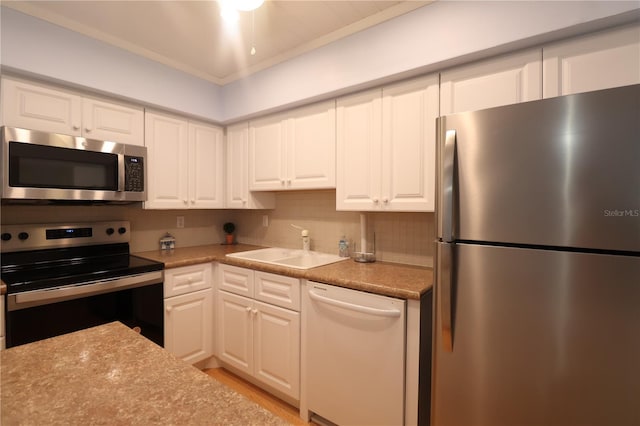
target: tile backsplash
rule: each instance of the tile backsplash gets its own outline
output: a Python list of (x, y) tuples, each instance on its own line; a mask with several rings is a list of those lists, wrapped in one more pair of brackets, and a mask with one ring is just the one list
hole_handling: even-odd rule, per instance
[[(311, 237), (311, 250), (337, 254), (339, 240), (344, 234), (351, 243), (355, 242), (359, 250), (360, 234), (360, 212), (336, 212), (335, 207), (335, 190), (282, 192), (276, 194), (276, 209), (251, 211), (247, 210), (142, 210), (140, 205), (89, 206), (3, 205), (0, 210), (1, 224), (38, 223), (60, 223), (117, 220), (131, 221), (131, 252), (138, 252), (159, 249), (159, 240), (167, 231), (176, 237), (176, 247), (181, 247), (220, 243), (224, 240), (223, 223), (230, 221), (236, 223), (236, 237), (239, 242), (251, 244), (292, 248), (302, 248), (300, 230), (293, 228), (292, 224), (308, 229)], [(376, 233), (376, 260), (425, 266), (432, 266), (435, 233), (433, 213), (371, 213), (366, 213), (369, 234)], [(177, 216), (184, 216), (184, 228), (177, 228)], [(263, 216), (268, 216), (268, 227), (263, 227)]]

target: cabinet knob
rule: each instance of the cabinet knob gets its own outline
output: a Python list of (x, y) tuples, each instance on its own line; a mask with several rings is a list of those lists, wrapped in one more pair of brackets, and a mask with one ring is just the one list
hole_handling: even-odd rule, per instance
[(195, 199), (192, 199), (191, 202), (191, 204), (195, 204)]
[(257, 309), (253, 309), (252, 312), (253, 315), (255, 316), (257, 313), (258, 312)]
[(283, 180), (285, 179), (281, 180), (281, 185), (285, 185), (285, 180)]
[(76, 125), (74, 125), (72, 126), (73, 130), (74, 130), (76, 131), (80, 129), (80, 126)]
[(288, 185), (291, 185), (291, 179), (288, 179), (287, 182)]
[(91, 128), (85, 128), (85, 132), (89, 133), (93, 130)]
[(169, 314), (171, 312), (173, 308), (171, 306), (167, 306), (166, 309), (166, 310)]
[(186, 204), (188, 204), (188, 200), (187, 199), (183, 199), (183, 203)]
[(251, 311), (251, 307), (247, 307), (245, 308), (247, 313), (250, 313)]
[(387, 204), (389, 203), (389, 199), (385, 197), (384, 199), (383, 197), (383, 203)]
[(376, 197), (374, 197), (373, 200), (374, 203), (377, 204), (379, 203), (379, 199)]

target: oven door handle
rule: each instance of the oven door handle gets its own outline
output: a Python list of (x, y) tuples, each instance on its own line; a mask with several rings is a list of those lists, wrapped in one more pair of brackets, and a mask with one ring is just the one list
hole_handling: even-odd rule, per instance
[(51, 289), (37, 290), (16, 294), (8, 297), (8, 304), (7, 309), (10, 311), (24, 308), (52, 303), (111, 292), (130, 288), (134, 288), (163, 282), (163, 271), (154, 271), (146, 273), (111, 279), (105, 280), (100, 280), (63, 287), (59, 287)]

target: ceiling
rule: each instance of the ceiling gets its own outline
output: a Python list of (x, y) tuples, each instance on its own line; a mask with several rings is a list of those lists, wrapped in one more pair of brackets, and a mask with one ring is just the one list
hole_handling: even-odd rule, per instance
[[(129, 1), (86, 1), (82, 0), (14, 1), (2, 0), (4, 5), (102, 41), (218, 84), (225, 84), (284, 61), (427, 4), (434, 0), (384, 1), (356, 0), (319, 1), (307, 0), (268, 0), (254, 12), (240, 12), (240, 18), (235, 28), (225, 23), (221, 18), (219, 5), (215, 0)], [(253, 45), (257, 51), (255, 55), (249, 54)]]

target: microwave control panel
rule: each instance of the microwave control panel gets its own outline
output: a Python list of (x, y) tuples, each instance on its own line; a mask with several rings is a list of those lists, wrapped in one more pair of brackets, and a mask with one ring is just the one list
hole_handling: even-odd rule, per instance
[(143, 157), (129, 156), (125, 156), (125, 191), (132, 192), (144, 192), (144, 164)]

